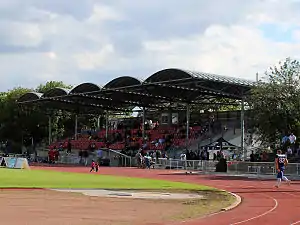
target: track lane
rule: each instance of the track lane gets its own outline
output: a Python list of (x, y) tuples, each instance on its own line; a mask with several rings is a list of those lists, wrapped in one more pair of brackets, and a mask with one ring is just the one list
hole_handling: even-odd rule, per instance
[[(132, 168), (100, 168), (100, 174), (112, 175), (147, 178), (167, 180), (201, 184), (211, 186), (238, 194), (242, 197), (242, 204), (236, 208), (230, 211), (218, 213), (212, 216), (179, 223), (172, 223), (172, 225), (178, 224), (193, 225), (209, 224), (210, 225), (269, 225), (273, 225), (274, 221), (282, 225), (295, 225), (300, 224), (300, 182), (295, 182), (295, 184), (290, 187), (283, 184), (279, 189), (274, 188), (275, 181), (263, 181), (250, 179), (242, 180), (236, 180), (229, 177), (224, 177), (201, 175), (184, 175), (176, 174), (172, 171), (166, 170), (143, 170)], [(89, 168), (65, 168), (61, 167), (53, 168), (43, 168), (44, 169), (57, 170), (61, 171), (87, 173)]]

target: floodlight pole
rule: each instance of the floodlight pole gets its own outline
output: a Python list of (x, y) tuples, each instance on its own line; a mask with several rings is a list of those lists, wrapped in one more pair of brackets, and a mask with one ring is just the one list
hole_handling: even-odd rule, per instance
[(190, 125), (189, 127), (190, 119), (190, 106), (188, 103), (186, 106), (186, 147), (188, 150), (189, 136), (189, 131)]
[(244, 145), (245, 144), (244, 141), (245, 132), (244, 117), (244, 96), (241, 101), (241, 150), (244, 156), (243, 159), (244, 157), (244, 161), (246, 161), (247, 157), (247, 152)]
[(145, 139), (145, 107), (143, 107), (143, 111), (142, 124), (142, 136), (144, 142)]
[(79, 139), (77, 138), (78, 134), (78, 116), (76, 113), (75, 118), (75, 140)]
[(50, 146), (52, 142), (52, 122), (51, 115), (49, 115), (48, 120), (48, 140)]
[(105, 123), (106, 123), (105, 127), (106, 131), (105, 136), (107, 140), (108, 136), (108, 120), (109, 118), (108, 111), (106, 112), (106, 116)]

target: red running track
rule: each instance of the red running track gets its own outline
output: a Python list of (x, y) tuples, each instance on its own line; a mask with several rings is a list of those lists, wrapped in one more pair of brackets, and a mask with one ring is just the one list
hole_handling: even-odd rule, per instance
[[(235, 178), (222, 176), (206, 175), (188, 175), (175, 173), (174, 171), (168, 170), (144, 170), (133, 168), (108, 168), (102, 167), (100, 170), (100, 174), (136, 177), (149, 178), (200, 184), (214, 187), (235, 193), (242, 197), (242, 203), (234, 209), (226, 212), (222, 212), (202, 218), (176, 223), (170, 223), (170, 225), (177, 225), (181, 224), (188, 225), (200, 225), (204, 224), (215, 225), (271, 225), (275, 224), (286, 225), (293, 225), (300, 224), (300, 182), (292, 182), (291, 186), (282, 185), (279, 189), (274, 188), (275, 181), (258, 180), (243, 178)], [(74, 168), (52, 167), (35, 167), (38, 169), (55, 170), (69, 172), (73, 172), (88, 173), (89, 168)]]

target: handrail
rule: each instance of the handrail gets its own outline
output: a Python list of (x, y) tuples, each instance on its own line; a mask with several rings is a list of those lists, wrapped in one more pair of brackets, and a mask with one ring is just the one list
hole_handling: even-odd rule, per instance
[(112, 149), (104, 149), (110, 151), (117, 154), (122, 156), (126, 158), (132, 158), (129, 156), (124, 154)]

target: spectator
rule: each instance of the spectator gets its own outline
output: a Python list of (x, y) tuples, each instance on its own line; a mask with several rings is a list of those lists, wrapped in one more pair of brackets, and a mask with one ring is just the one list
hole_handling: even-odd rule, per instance
[(99, 164), (100, 165), (101, 164), (102, 156), (103, 153), (101, 149), (99, 149), (96, 151), (97, 157), (97, 161)]
[(214, 162), (217, 158), (217, 155), (214, 151), (213, 156), (213, 160)]
[(291, 144), (294, 144), (296, 140), (296, 137), (292, 132), (289, 137), (289, 140)]
[(289, 146), (287, 149), (287, 157), (291, 157), (293, 154), (292, 148)]
[(59, 145), (58, 151), (63, 151), (64, 150), (63, 145), (61, 142)]
[(72, 144), (70, 139), (69, 138), (67, 145), (67, 153), (70, 154), (72, 149)]
[(79, 163), (80, 164), (82, 164), (83, 160), (83, 150), (81, 149), (78, 154), (79, 158), (80, 158)]
[(250, 162), (255, 162), (255, 155), (253, 151), (252, 151), (250, 155)]
[(87, 150), (84, 150), (83, 153), (82, 158), (83, 156), (84, 161), (84, 165), (87, 166), (88, 162), (88, 160), (89, 154)]
[(52, 147), (48, 152), (48, 160), (50, 164), (54, 164), (55, 158), (55, 148), (56, 148), (55, 146), (53, 150)]

